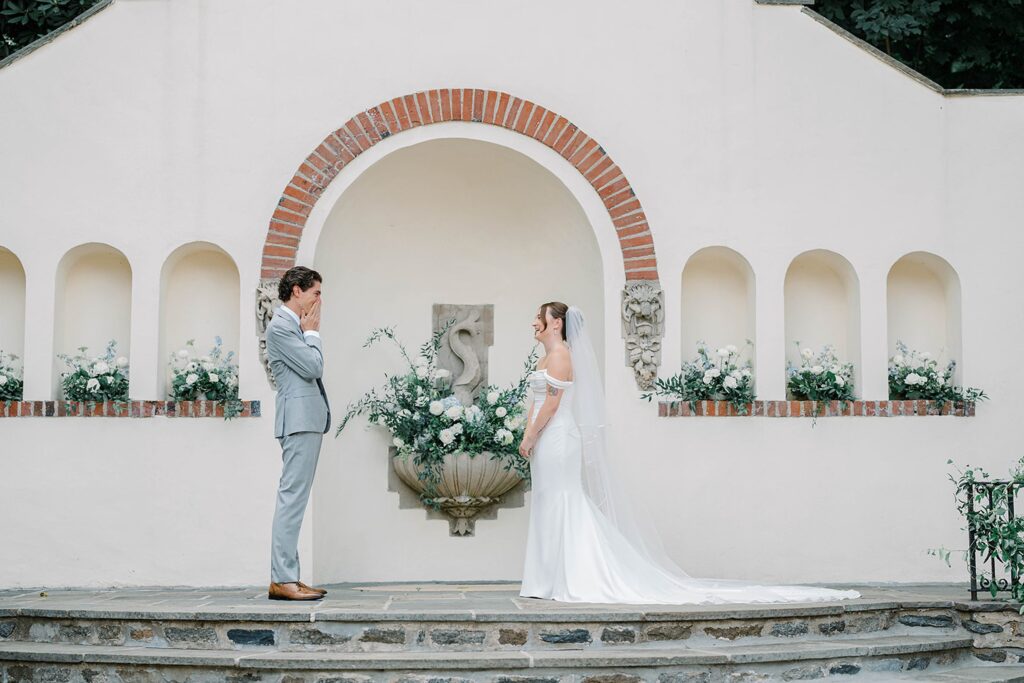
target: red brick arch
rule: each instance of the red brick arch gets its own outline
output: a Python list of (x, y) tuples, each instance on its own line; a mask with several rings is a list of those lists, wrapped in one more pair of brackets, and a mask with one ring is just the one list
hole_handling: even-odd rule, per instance
[(657, 263), (652, 236), (643, 209), (627, 178), (599, 143), (564, 117), (533, 103), (502, 92), (477, 89), (440, 89), (419, 92), (390, 100), (358, 114), (326, 137), (320, 145), (307, 156), (284, 189), (270, 223), (262, 255), (261, 278), (277, 278), (294, 265), (299, 244), (306, 221), (313, 207), (329, 184), (347, 164), (384, 138), (423, 125), (451, 121), (475, 122), (494, 125), (523, 134), (541, 142), (561, 155), (583, 175), (601, 198), (615, 226), (621, 249), (627, 281), (658, 281)]

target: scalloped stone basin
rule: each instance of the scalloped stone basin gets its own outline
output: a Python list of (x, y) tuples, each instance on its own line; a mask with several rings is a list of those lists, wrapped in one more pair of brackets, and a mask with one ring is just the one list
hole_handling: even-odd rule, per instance
[[(513, 470), (506, 470), (501, 460), (492, 460), (492, 452), (483, 452), (472, 456), (465, 451), (445, 456), (441, 471), (441, 480), (437, 487), (437, 496), (430, 500), (437, 504), (443, 512), (453, 519), (452, 534), (462, 536), (471, 535), (473, 531), (473, 518), (483, 510), (500, 501), (500, 496), (515, 487), (523, 479)], [(414, 463), (413, 457), (394, 456), (391, 463), (401, 481), (418, 493), (423, 494), (426, 488), (418, 476), (422, 469)]]

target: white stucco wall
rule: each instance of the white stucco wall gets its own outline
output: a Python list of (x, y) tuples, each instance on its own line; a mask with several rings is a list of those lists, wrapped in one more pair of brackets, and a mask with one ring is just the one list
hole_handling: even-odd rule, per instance
[[(122, 251), (131, 268), (130, 351), (134, 397), (159, 396), (161, 268), (180, 245), (203, 240), (222, 248), (238, 266), (242, 396), (264, 401), (265, 418), (238, 421), (18, 419), (0, 421), (1, 497), (12, 514), (0, 529), (0, 586), (147, 584), (252, 584), (264, 582), (279, 455), (272, 431), (273, 398), (258, 361), (251, 313), (266, 225), (283, 187), (305, 155), (349, 116), (392, 97), (434, 87), (480, 87), (511, 92), (566, 116), (600, 142), (628, 176), (652, 227), (666, 299), (665, 374), (682, 360), (681, 269), (704, 246), (729, 246), (749, 261), (754, 274), (759, 396), (770, 399), (784, 396), (785, 272), (798, 253), (829, 249), (849, 261), (859, 281), (861, 395), (886, 397), (887, 273), (903, 254), (925, 250), (946, 259), (961, 279), (963, 380), (993, 395), (973, 419), (917, 418), (819, 420), (658, 419), (653, 405), (640, 401), (623, 358), (616, 310), (623, 277), (613, 233), (595, 195), (563, 160), (531, 141), (471, 124), (443, 133), (513, 148), (557, 178), (587, 217), (602, 266), (606, 375), (619, 468), (652, 508), (670, 551), (695, 575), (798, 581), (947, 580), (965, 575), (925, 555), (926, 547), (965, 545), (946, 478), (948, 457), (1004, 471), (1015, 456), (1018, 417), (1011, 397), (1024, 376), (1002, 351), (1022, 334), (1020, 268), (1024, 97), (944, 97), (899, 73), (791, 7), (758, 6), (748, 0), (620, 3), (526, 1), (513, 13), (481, 2), (282, 3), (269, 0), (120, 1), (56, 41), (0, 70), (0, 96), (5, 102), (0, 129), (0, 245), (19, 257), (25, 269), (25, 352), (27, 399), (52, 397), (58, 263), (71, 248), (92, 241)], [(303, 563), (327, 579), (516, 578), (526, 510), (507, 510), (479, 526), (477, 539), (451, 539), (418, 511), (397, 510), (397, 494), (386, 492), (380, 452), (331, 440), (316, 493), (320, 502), (304, 530)], [(335, 409), (364, 387), (341, 374), (354, 360), (344, 345), (378, 322), (411, 315), (397, 286), (379, 278), (355, 291), (334, 294), (324, 330), (334, 330), (330, 384)], [(352, 238), (348, 230), (329, 230), (335, 201), (412, 136), (419, 130), (394, 136), (341, 172), (311, 217), (323, 245)], [(342, 267), (387, 268), (389, 254), (322, 253), (307, 234), (299, 262), (322, 265), (328, 282), (347, 283)], [(500, 328), (491, 360), (505, 368), (521, 354), (513, 321)], [(361, 529), (367, 509), (380, 511), (374, 534)], [(400, 544), (418, 532), (423, 537), (413, 558)], [(381, 302), (372, 319), (360, 302), (370, 295)], [(573, 288), (587, 283), (580, 271), (570, 271)], [(508, 273), (526, 254), (513, 250)]]

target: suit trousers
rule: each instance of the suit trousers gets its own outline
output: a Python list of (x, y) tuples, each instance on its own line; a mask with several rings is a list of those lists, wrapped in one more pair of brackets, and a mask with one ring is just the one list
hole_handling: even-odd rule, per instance
[(297, 582), (300, 578), (299, 556), (297, 547), (300, 529), (310, 493), (317, 465), (323, 434), (309, 431), (296, 433), (277, 438), (282, 448), (283, 463), (272, 529), (271, 552), (271, 581), (275, 583)]

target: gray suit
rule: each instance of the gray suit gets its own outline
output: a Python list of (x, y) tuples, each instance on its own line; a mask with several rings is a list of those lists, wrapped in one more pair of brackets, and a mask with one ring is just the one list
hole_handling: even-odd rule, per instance
[(299, 532), (313, 482), (323, 435), (330, 427), (330, 408), (321, 378), (323, 373), (323, 358), (320, 337), (303, 333), (299, 324), (288, 312), (278, 309), (266, 329), (267, 354), (277, 386), (275, 421), (275, 435), (282, 447), (283, 463), (272, 530), (271, 581), (277, 583), (295, 582), (301, 579), (297, 547)]

